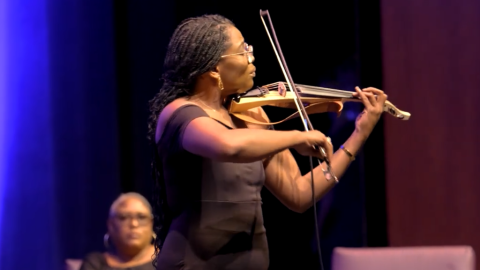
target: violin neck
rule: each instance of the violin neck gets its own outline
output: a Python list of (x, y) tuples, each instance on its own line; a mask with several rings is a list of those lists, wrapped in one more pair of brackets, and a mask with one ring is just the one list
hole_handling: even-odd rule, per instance
[[(354, 92), (329, 88), (313, 86), (306, 85), (300, 84), (296, 84), (297, 90), (301, 96), (308, 97), (319, 97), (342, 98), (350, 98), (355, 99), (353, 95)], [(278, 90), (280, 87), (285, 86), (286, 90), (290, 90), (288, 84), (284, 82), (275, 82), (275, 83), (264, 85), (263, 87), (269, 89), (267, 90), (273, 91)]]

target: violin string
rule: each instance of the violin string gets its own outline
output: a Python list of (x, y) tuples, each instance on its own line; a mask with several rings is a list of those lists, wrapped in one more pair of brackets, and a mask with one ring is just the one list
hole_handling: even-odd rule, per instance
[[(318, 97), (341, 98), (359, 100), (359, 98), (353, 96), (353, 91), (340, 90), (329, 88), (313, 86), (298, 84), (295, 85), (299, 88), (301, 93), (303, 88), (314, 92), (319, 92), (315, 94), (310, 95), (314, 97)], [(384, 107), (384, 112), (386, 112), (397, 118), (404, 120), (408, 120), (410, 116), (410, 113), (401, 111), (397, 107), (387, 100)], [(277, 91), (281, 83), (284, 85), (287, 90), (291, 90), (289, 86), (283, 82), (275, 82), (263, 86), (261, 87), (266, 88), (270, 91)], [(304, 92), (308, 97), (310, 94)]]
[[(311, 177), (312, 201), (314, 212), (314, 217), (317, 247), (319, 261), (321, 270), (325, 270), (324, 269), (321, 251), (319, 231), (318, 224), (317, 212), (316, 207), (314, 182), (313, 169), (313, 165), (312, 156), (309, 156), (311, 172), (310, 171)], [(276, 42), (278, 43), (268, 10), (264, 12), (260, 11), (261, 19), (265, 27), (268, 36), (272, 44), (272, 46), (279, 62), (280, 66), (289, 85), (295, 85), (290, 81), (293, 81), (290, 76), (287, 76), (286, 72), (279, 57), (274, 44), (270, 36), (270, 34), (263, 18), (262, 13), (265, 13), (268, 17)], [(289, 90), (295, 93), (295, 97), (294, 100), (300, 115), (302, 118), (304, 126), (306, 131), (308, 131), (307, 123), (305, 119), (307, 120), (310, 127), (313, 131), (313, 127), (310, 122), (306, 111), (301, 102), (298, 102), (299, 94), (295, 88)], [(325, 150), (321, 147), (318, 149), (323, 150), (322, 153), (325, 159), (325, 160), (329, 174), (336, 180), (336, 177), (330, 172), (330, 168), (328, 160), (326, 156)], [(321, 165), (320, 160), (318, 160), (320, 166), (326, 177), (325, 171)], [(303, 113), (306, 113), (304, 118)], [(281, 51), (279, 44), (279, 50)], [(285, 61), (282, 56), (282, 60)], [(287, 68), (285, 62), (285, 68)]]
[[(297, 88), (299, 87), (305, 89), (315, 91), (320, 93), (318, 94), (330, 94), (340, 98), (350, 98), (352, 97), (354, 92), (350, 91), (343, 90), (339, 90), (335, 89), (322, 87), (312, 86), (300, 84), (296, 84)], [(277, 83), (273, 83), (265, 85), (264, 87), (266, 87), (270, 90), (274, 90), (279, 88), (280, 82), (275, 82)], [(290, 87), (286, 84), (285, 85), (288, 91)]]

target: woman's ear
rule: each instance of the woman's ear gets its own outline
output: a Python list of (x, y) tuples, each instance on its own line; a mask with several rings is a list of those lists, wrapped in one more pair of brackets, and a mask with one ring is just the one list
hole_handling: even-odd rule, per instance
[(218, 65), (216, 66), (208, 73), (210, 77), (211, 77), (216, 80), (218, 80), (220, 77), (220, 69)]

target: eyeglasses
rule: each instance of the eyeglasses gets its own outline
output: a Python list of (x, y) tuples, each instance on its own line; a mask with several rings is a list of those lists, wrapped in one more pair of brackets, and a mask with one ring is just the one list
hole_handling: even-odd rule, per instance
[(244, 54), (247, 54), (247, 58), (248, 64), (251, 64), (253, 61), (253, 46), (246, 43), (244, 43), (245, 47), (245, 51), (243, 52), (231, 54), (220, 56), (223, 58), (229, 56)]
[(153, 218), (153, 216), (152, 215), (140, 214), (126, 214), (118, 213), (112, 215), (113, 218), (122, 225), (126, 225), (131, 223), (134, 219), (137, 220), (139, 226), (144, 226), (148, 224)]

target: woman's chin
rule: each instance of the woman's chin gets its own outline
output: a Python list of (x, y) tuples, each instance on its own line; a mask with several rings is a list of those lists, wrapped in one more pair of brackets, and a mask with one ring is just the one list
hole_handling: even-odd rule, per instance
[(234, 93), (238, 94), (242, 94), (245, 93), (251, 89), (251, 87), (247, 87), (239, 89)]
[(238, 94), (242, 94), (252, 89), (254, 82), (253, 84), (253, 79), (248, 82), (244, 83), (242, 86), (238, 86), (233, 88), (225, 89), (223, 91), (224, 95), (229, 96), (229, 95)]
[(253, 77), (245, 86), (241, 88), (241, 92), (243, 93), (248, 91), (251, 90), (254, 84), (254, 82)]
[(124, 243), (125, 245), (126, 246), (130, 248), (138, 248), (143, 246), (143, 242), (142, 239), (129, 239)]

